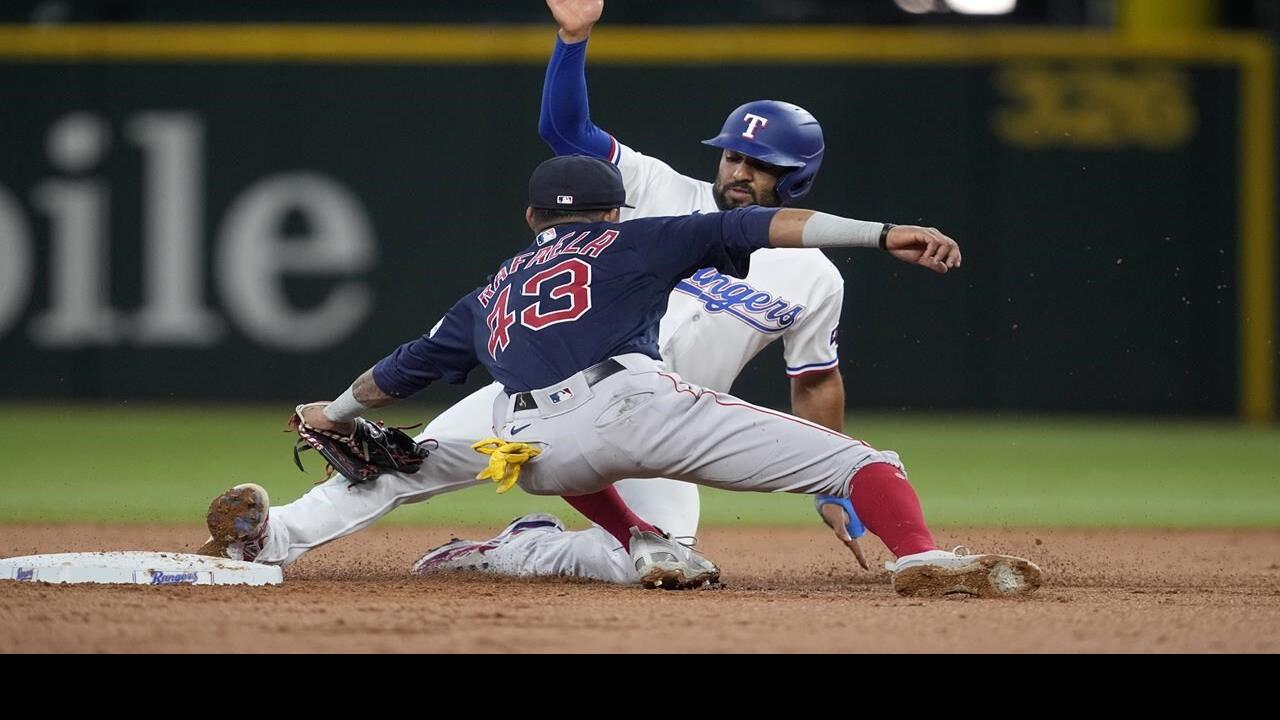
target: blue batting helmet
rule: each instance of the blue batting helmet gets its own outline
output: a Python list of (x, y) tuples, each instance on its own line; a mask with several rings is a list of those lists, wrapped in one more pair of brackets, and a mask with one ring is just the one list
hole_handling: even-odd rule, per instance
[(789, 103), (771, 100), (760, 100), (744, 104), (729, 114), (719, 135), (703, 142), (708, 145), (737, 152), (765, 163), (791, 169), (779, 177), (776, 188), (780, 203), (786, 205), (795, 202), (809, 192), (822, 162), (825, 147), (821, 127), (812, 114), (800, 107)]

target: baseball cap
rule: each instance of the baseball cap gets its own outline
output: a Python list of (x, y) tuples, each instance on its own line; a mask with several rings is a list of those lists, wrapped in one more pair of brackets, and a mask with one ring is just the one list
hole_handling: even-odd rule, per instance
[(621, 173), (618, 168), (609, 162), (585, 155), (567, 155), (552, 158), (541, 163), (532, 173), (529, 183), (529, 206), (540, 209), (563, 210), (606, 210), (621, 207), (634, 207), (625, 203), (626, 197)]

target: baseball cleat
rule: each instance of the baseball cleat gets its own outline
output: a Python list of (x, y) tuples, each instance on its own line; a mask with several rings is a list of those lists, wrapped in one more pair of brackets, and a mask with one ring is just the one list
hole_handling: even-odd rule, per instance
[(885, 562), (885, 568), (893, 573), (893, 587), (899, 595), (914, 597), (937, 597), (954, 594), (960, 594), (986, 598), (1026, 596), (1041, 586), (1042, 570), (1029, 560), (1008, 555), (990, 554), (971, 554), (962, 546), (952, 551), (934, 550), (901, 557), (895, 562)]
[(554, 515), (535, 513), (516, 518), (496, 536), (488, 541), (483, 542), (454, 538), (450, 542), (428, 551), (411, 566), (411, 573), (419, 575), (448, 570), (465, 570), (484, 571), (490, 569), (492, 558), (486, 555), (526, 531), (542, 528), (554, 532), (565, 531), (565, 525)]
[(641, 583), (647, 589), (659, 588), (668, 590), (691, 589), (719, 582), (720, 572), (716, 566), (691, 548), (658, 534), (632, 527), (631, 532), (630, 554)]
[(412, 565), (410, 570), (411, 574), (420, 575), (447, 570), (485, 570), (483, 559), (470, 557), (477, 554), (484, 543), (454, 537), (446, 543), (429, 550)]
[(237, 485), (215, 498), (209, 508), (206, 519), (210, 534), (209, 540), (198, 550), (197, 554), (252, 562), (257, 557), (265, 540), (270, 504), (267, 491), (257, 484), (247, 483)]

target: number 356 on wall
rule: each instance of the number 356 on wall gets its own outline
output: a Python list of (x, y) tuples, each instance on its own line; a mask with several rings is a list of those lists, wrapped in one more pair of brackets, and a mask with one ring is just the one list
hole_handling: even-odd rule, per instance
[(996, 89), (1007, 102), (996, 110), (993, 120), (995, 134), (1010, 145), (1030, 149), (1062, 148), (1087, 150), (1144, 149), (1158, 151), (1179, 148), (1194, 135), (1197, 125), (1196, 109), (1190, 93), (1190, 81), (1185, 70), (1166, 65), (1075, 64), (1066, 66), (1038, 63), (1007, 66), (997, 71), (994, 80)]

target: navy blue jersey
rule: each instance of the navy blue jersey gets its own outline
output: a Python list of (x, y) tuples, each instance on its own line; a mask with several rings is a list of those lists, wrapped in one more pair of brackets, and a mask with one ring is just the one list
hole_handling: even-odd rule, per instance
[(641, 353), (658, 360), (658, 326), (675, 283), (703, 267), (714, 267), (729, 275), (742, 276), (744, 269), (733, 261), (768, 245), (768, 227), (776, 210), (754, 207), (718, 213), (639, 219), (621, 223), (565, 224), (543, 231), (528, 248), (504, 262), (489, 282), (460, 299), (429, 333), (401, 346), (374, 366), (374, 379), (380, 389), (393, 397), (406, 397), (436, 380), (462, 383), (472, 368), (481, 363), (510, 393), (546, 387), (609, 357), (626, 353)]

